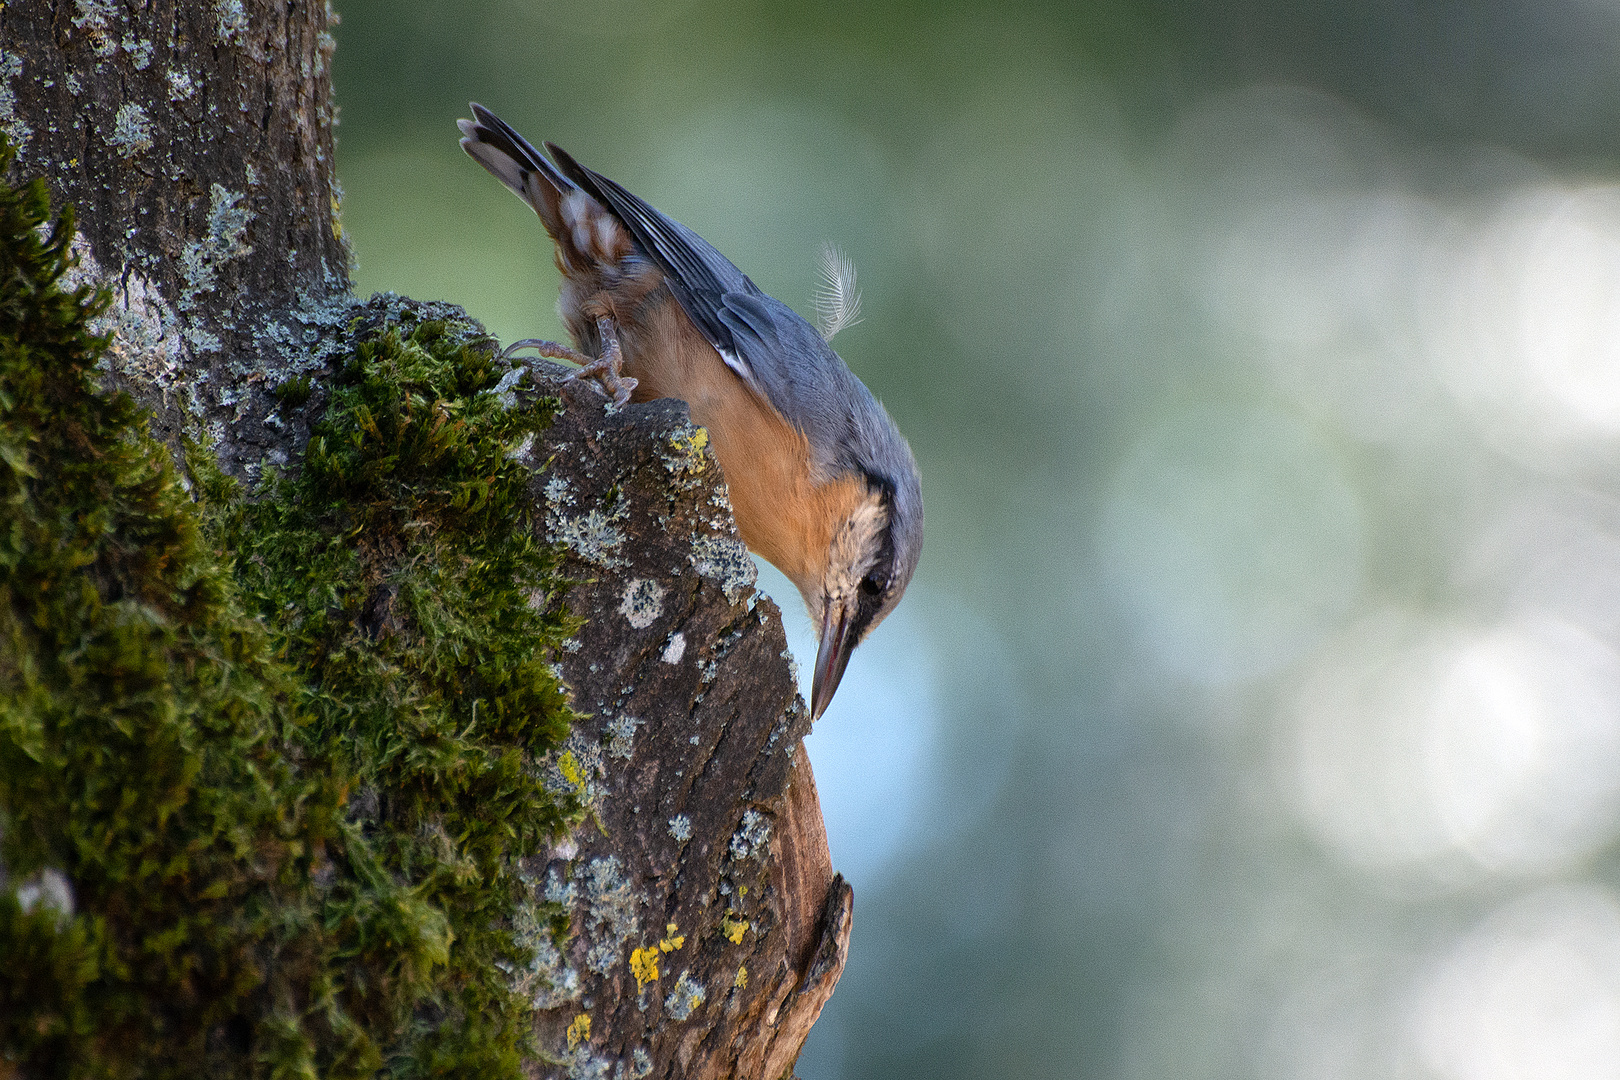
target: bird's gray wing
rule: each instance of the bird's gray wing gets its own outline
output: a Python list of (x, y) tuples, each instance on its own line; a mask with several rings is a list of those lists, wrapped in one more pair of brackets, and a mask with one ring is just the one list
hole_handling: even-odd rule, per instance
[(611, 180), (583, 166), (554, 144), (545, 144), (563, 174), (609, 209), (662, 270), (683, 310), (734, 372), (808, 436), (826, 466), (845, 464), (834, 460), (850, 445), (851, 401), (871, 396), (812, 325), (785, 304), (764, 293), (746, 275), (695, 232), (658, 211)]
[(753, 293), (726, 292), (716, 316), (728, 330), (738, 354), (750, 365), (754, 379), (774, 406), (811, 438), (812, 446), (829, 449), (848, 444), (851, 411), (857, 400), (871, 397), (813, 326), (779, 300), (757, 291)]
[(610, 179), (583, 166), (556, 145), (545, 144), (562, 173), (605, 206), (624, 225), (647, 255), (663, 270), (674, 295), (690, 319), (736, 374), (769, 400), (770, 393), (745, 348), (740, 346), (724, 315), (728, 295), (760, 296), (764, 295), (746, 275), (697, 234), (644, 202)]

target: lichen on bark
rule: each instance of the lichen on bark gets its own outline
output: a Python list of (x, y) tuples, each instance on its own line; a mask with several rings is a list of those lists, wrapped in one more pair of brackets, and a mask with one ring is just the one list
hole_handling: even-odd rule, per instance
[(34, 278), (64, 345), (10, 344), (0, 388), (0, 551), (0, 860), (0, 955), (20, 958), (0, 1001), (0, 1079), (73, 1074), (352, 1075), (477, 1071), (480, 1075), (781, 1078), (841, 971), (850, 928), (850, 889), (833, 875), (802, 737), (808, 728), (774, 604), (759, 594), (707, 436), (677, 400), (610, 408), (598, 390), (553, 368), (506, 365), (473, 319), (449, 304), (349, 295), (332, 151), (331, 12), (324, 3), (0, 3), (0, 130), (27, 144), (10, 175), (41, 178), (59, 204), (78, 203), (78, 228), (56, 232)]
[(511, 460), (512, 448), (548, 421), (547, 403), (496, 400), (502, 369), (474, 324), (356, 325), (356, 345), (333, 378), (299, 474), (270, 479), (252, 499), (196, 452), (188, 485), (128, 395), (99, 391), (91, 375), (106, 342), (87, 328), (107, 300), (87, 288), (63, 292), (73, 220), (65, 214), (45, 242), (43, 185), (0, 189), (0, 866), (0, 950), (9, 968), (0, 996), (0, 1060), (20, 1075), (422, 1075), (444, 1071), (517, 1076), (533, 1050), (530, 1003), (510, 973), (531, 956), (524, 920), (563, 933), (561, 910), (535, 901), (517, 862), (558, 834), (576, 811), (572, 793), (547, 788), (539, 762), (566, 736), (571, 716), (549, 654), (574, 625), (555, 605), (555, 559), (524, 524), (528, 470)]

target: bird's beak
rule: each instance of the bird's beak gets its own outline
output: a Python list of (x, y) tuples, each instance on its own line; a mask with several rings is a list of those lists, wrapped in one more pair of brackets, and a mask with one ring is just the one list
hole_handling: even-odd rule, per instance
[(852, 649), (849, 639), (850, 621), (848, 613), (839, 606), (829, 602), (825, 606), (812, 687), (812, 721), (819, 719), (834, 695), (846, 668)]

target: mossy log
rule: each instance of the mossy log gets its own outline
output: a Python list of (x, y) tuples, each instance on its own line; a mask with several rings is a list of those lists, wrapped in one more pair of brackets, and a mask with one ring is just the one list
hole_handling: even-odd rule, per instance
[[(851, 890), (832, 870), (803, 737), (809, 726), (774, 603), (757, 592), (713, 453), (675, 400), (613, 409), (592, 384), (567, 382), (561, 369), (505, 367), (475, 323), (447, 305), (350, 298), (332, 166), (328, 12), (323, 3), (115, 4), (44, 0), (0, 6), (0, 128), (21, 150), (6, 179), (44, 178), (56, 205), (77, 207), (76, 267), (65, 280), (111, 293), (91, 328), (113, 335), (96, 368), (101, 392), (126, 391), (148, 410), (152, 432), (175, 454), (191, 441), (190, 485), (201, 504), (143, 511), (242, 546), (218, 553), (237, 573), (206, 578), (218, 612), (247, 611), (275, 653), (249, 650), (271, 688), (253, 699), (280, 736), (231, 735), (286, 760), (255, 773), (305, 785), (283, 812), (270, 790), (254, 804), (292, 860), (253, 865), (276, 881), (280, 945), (245, 944), (226, 1015), (210, 1013), (196, 1070), (237, 1062), (247, 1076), (270, 1068), (263, 1032), (292, 1030), (288, 1002), (339, 1001), (366, 973), (332, 971), (287, 990), (277, 963), (365, 964), (373, 954), (341, 945), (347, 922), (299, 939), (297, 918), (318, 919), (344, 881), (382, 872), (417, 928), (450, 925), (448, 961), (426, 945), (403, 953), (457, 974), (461, 1006), (424, 989), (407, 1015), (352, 1007), (299, 1068), (350, 1073), (478, 1066), (482, 1075), (764, 1078), (785, 1076), (842, 970), (850, 932)], [(348, 537), (366, 549), (326, 607), (276, 591), (271, 522), (313, 465), (336, 477), (331, 440), (381, 417), (366, 388), (413, 357), (433, 359), (418, 389), (399, 393), (391, 433), (425, 460), (487, 470), (488, 448), (435, 449), (436, 424), (464, 425), (492, 399), (523, 415), (553, 414), (501, 452), (529, 478), (510, 519), (557, 552), (531, 601), (561, 642), (550, 661), (572, 694), (573, 724), (562, 739), (498, 718), (507, 757), (482, 748), (491, 784), (509, 757), (556, 799), (524, 802), (509, 784), (491, 789), (490, 812), (539, 815), (500, 823), (502, 840), (464, 851), (476, 829), (447, 830), (477, 784), (437, 808), (392, 758), (329, 757), (349, 734), (321, 749), (293, 732), (325, 724), (297, 719), (300, 647), (332, 671), (333, 645), (373, 675), (429, 639), (450, 659), (425, 661), (454, 729), (434, 739), (476, 743), (492, 701), (520, 700), (475, 652), (499, 634), (473, 626), (426, 626), (425, 561), (478, 563), (466, 550), (423, 540), (461, 534), (433, 516), (488, 497), (485, 480), (399, 473), (400, 454), (382, 454), (393, 482), (452, 492), (433, 513), (311, 518), (301, 536)], [(27, 923), (30, 941), (105, 917), (95, 905), (118, 892), (78, 887), (74, 857), (24, 805), (0, 805), (0, 843), (16, 871), (0, 878), (0, 920), (38, 915), (42, 891), (66, 889), (67, 929)], [(468, 947), (499, 969), (484, 972), (534, 1010), (517, 1058), (482, 1049), (476, 1016), (438, 1044), (423, 1030), (477, 1000), (454, 953)], [(97, 997), (81, 994), (62, 1038), (100, 1040)], [(13, 1052), (0, 1017), (0, 1075), (57, 1073)], [(321, 1058), (360, 1043), (346, 1022), (375, 1028), (376, 1053)], [(133, 587), (123, 555), (95, 586), (110, 595)], [(136, 979), (118, 1009), (173, 1010), (180, 998), (142, 1004)], [(483, 911), (496, 923), (492, 939), (452, 931)], [(49, 1007), (54, 968), (32, 973), (32, 1000)], [(521, 886), (480, 908), (484, 876)], [(322, 686), (320, 701), (349, 717), (343, 687)], [(17, 690), (20, 668), (0, 661), (0, 695)], [(429, 867), (422, 853), (443, 849), (460, 861)], [(485, 416), (489, 440), (517, 429)], [(247, 499), (221, 494), (224, 476), (241, 483)], [(52, 782), (95, 784), (68, 769)], [(116, 980), (117, 966), (78, 967)], [(13, 597), (31, 583), (3, 580)]]

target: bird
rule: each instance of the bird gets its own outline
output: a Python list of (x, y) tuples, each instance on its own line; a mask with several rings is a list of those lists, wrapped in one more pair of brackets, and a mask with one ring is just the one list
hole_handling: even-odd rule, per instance
[[(472, 103), (473, 120), (458, 120), (461, 148), (533, 209), (555, 244), (555, 261), (563, 277), (557, 311), (581, 351), (531, 338), (515, 344), (583, 365), (574, 377), (592, 376), (619, 405), (668, 397), (686, 401), (693, 422), (704, 428), (728, 485), (739, 535), (747, 546), (783, 572), (798, 588), (819, 638), (811, 694), (811, 721), (821, 718), (857, 645), (898, 605), (918, 565), (923, 539), (923, 503), (914, 453), (884, 408), (811, 323), (767, 293), (700, 236), (548, 142), (549, 158), (482, 105)], [(834, 326), (853, 317), (855, 300), (835, 262)]]

